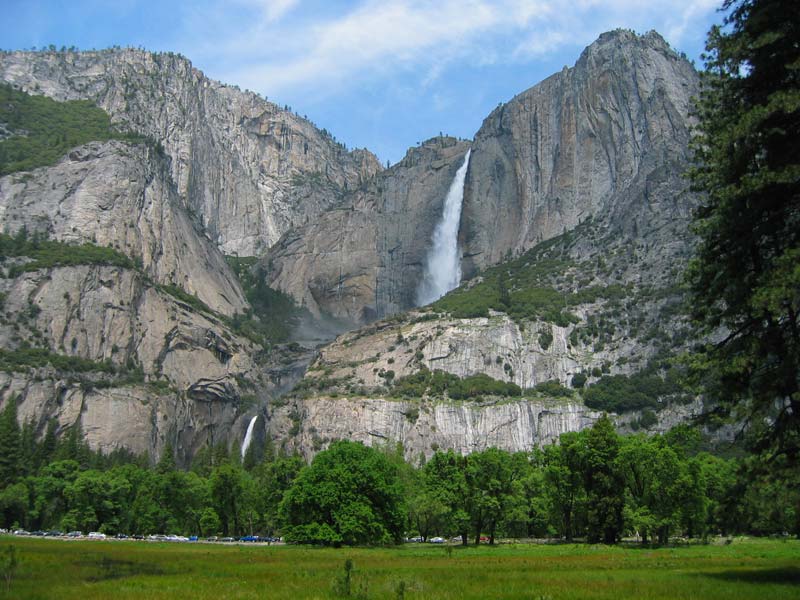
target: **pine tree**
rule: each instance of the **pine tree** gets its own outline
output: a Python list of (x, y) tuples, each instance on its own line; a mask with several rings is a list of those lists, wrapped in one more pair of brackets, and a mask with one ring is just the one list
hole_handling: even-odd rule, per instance
[(56, 419), (51, 419), (48, 423), (47, 429), (44, 437), (42, 441), (37, 447), (35, 458), (35, 464), (37, 470), (52, 461), (55, 455), (57, 448), (57, 433), (58, 423)]
[(800, 448), (800, 217), (800, 3), (777, 0), (726, 0), (722, 8), (729, 11), (724, 28), (714, 27), (708, 36), (704, 92), (698, 106), (700, 123), (696, 147), (697, 166), (692, 173), (694, 188), (705, 193), (694, 224), (701, 241), (688, 273), (693, 297), (693, 316), (705, 334), (726, 336), (719, 342), (707, 345), (698, 356), (698, 370), (705, 378), (706, 393), (718, 400), (718, 411), (750, 421), (757, 448), (796, 454)]
[(4, 488), (13, 483), (19, 474), (21, 453), (21, 431), (17, 419), (17, 399), (15, 395), (7, 399), (6, 406), (0, 414), (0, 488)]

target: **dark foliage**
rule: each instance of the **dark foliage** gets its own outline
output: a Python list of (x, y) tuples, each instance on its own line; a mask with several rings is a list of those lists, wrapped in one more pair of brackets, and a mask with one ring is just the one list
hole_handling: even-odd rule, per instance
[(718, 410), (750, 420), (757, 448), (799, 453), (800, 447), (800, 67), (800, 3), (777, 0), (726, 0), (723, 8), (729, 11), (724, 27), (713, 27), (707, 41), (707, 69), (704, 91), (699, 104), (700, 128), (695, 149), (698, 165), (691, 174), (695, 188), (706, 195), (696, 215), (695, 228), (701, 240), (689, 273), (694, 318), (703, 333), (725, 332), (724, 340), (701, 347), (695, 364), (704, 381), (706, 393), (716, 399)]
[(88, 100), (58, 102), (44, 96), (34, 96), (15, 89), (10, 84), (0, 84), (0, 121), (12, 135), (0, 141), (0, 175), (32, 169), (53, 164), (70, 149), (88, 142), (116, 139), (138, 142), (144, 141), (143, 137), (133, 134), (120, 132), (113, 127), (108, 114)]

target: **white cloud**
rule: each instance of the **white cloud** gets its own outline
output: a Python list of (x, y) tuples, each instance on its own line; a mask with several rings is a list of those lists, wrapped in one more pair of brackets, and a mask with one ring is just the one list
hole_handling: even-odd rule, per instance
[(263, 22), (269, 24), (280, 20), (291, 11), (298, 6), (300, 0), (236, 0), (231, 4), (239, 5), (252, 10), (258, 11)]
[(656, 27), (673, 43), (679, 43), (695, 21), (712, 12), (720, 0), (662, 0), (645, 4), (639, 0), (573, 0), (568, 7), (555, 0), (365, 0), (337, 12), (335, 5), (325, 5), (320, 17), (314, 17), (314, 7), (298, 0), (236, 0), (250, 9), (247, 21), (241, 22), (222, 5), (215, 0), (195, 22), (204, 21), (209, 32), (206, 41), (192, 52), (216, 63), (215, 73), (228, 81), (279, 96), (285, 91), (311, 89), (332, 92), (357, 80), (365, 80), (400, 71), (417, 70), (423, 73), (421, 85), (426, 86), (437, 79), (448, 64), (458, 61), (476, 65), (503, 61), (526, 62), (574, 46), (583, 46), (605, 30), (621, 26), (642, 31)]
[(679, 19), (672, 21), (664, 31), (664, 35), (669, 39), (678, 41), (682, 40), (687, 31), (691, 26), (695, 22), (703, 15), (714, 11), (721, 3), (717, 0), (696, 0), (695, 2), (689, 3), (676, 15)]

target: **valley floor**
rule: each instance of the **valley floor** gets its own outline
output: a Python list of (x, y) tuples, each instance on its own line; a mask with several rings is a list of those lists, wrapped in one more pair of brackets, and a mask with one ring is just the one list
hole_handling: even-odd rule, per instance
[(19, 563), (9, 588), (0, 580), (0, 597), (77, 599), (84, 600), (112, 598), (333, 598), (342, 596), (346, 560), (352, 560), (350, 588), (352, 598), (535, 598), (560, 599), (583, 598), (629, 598), (778, 599), (800, 597), (800, 540), (735, 539), (731, 545), (697, 545), (656, 549), (577, 545), (507, 545), (473, 548), (411, 544), (396, 548), (325, 549), (293, 546), (265, 547), (261, 546), (58, 540), (0, 538), (0, 552), (5, 560), (8, 545), (14, 545)]

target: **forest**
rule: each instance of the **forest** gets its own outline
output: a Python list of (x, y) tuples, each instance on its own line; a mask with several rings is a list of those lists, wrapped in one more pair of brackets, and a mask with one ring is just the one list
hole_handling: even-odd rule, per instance
[(692, 427), (680, 426), (663, 435), (619, 436), (606, 416), (590, 429), (562, 435), (559, 443), (529, 452), (511, 453), (492, 448), (465, 456), (442, 450), (412, 465), (404, 459), (402, 446), (369, 447), (350, 441), (335, 442), (307, 464), (299, 455), (290, 455), (268, 442), (261, 454), (253, 444), (243, 459), (221, 446), (200, 450), (189, 469), (177, 468), (169, 445), (158, 464), (120, 449), (107, 455), (90, 450), (76, 427), (57, 439), (53, 422), (40, 442), (36, 440), (32, 423), (18, 426), (15, 402), (10, 402), (0, 416), (0, 526), (11, 529), (100, 531), (109, 534), (176, 534), (206, 536), (282, 536), (287, 541), (329, 545), (397, 544), (412, 536), (457, 538), (463, 543), (494, 543), (500, 539), (546, 538), (614, 543), (624, 538), (664, 545), (676, 536), (696, 538), (747, 533), (759, 535), (796, 534), (800, 527), (800, 476), (796, 471), (765, 464), (755, 456), (724, 458), (701, 450), (701, 435)]

